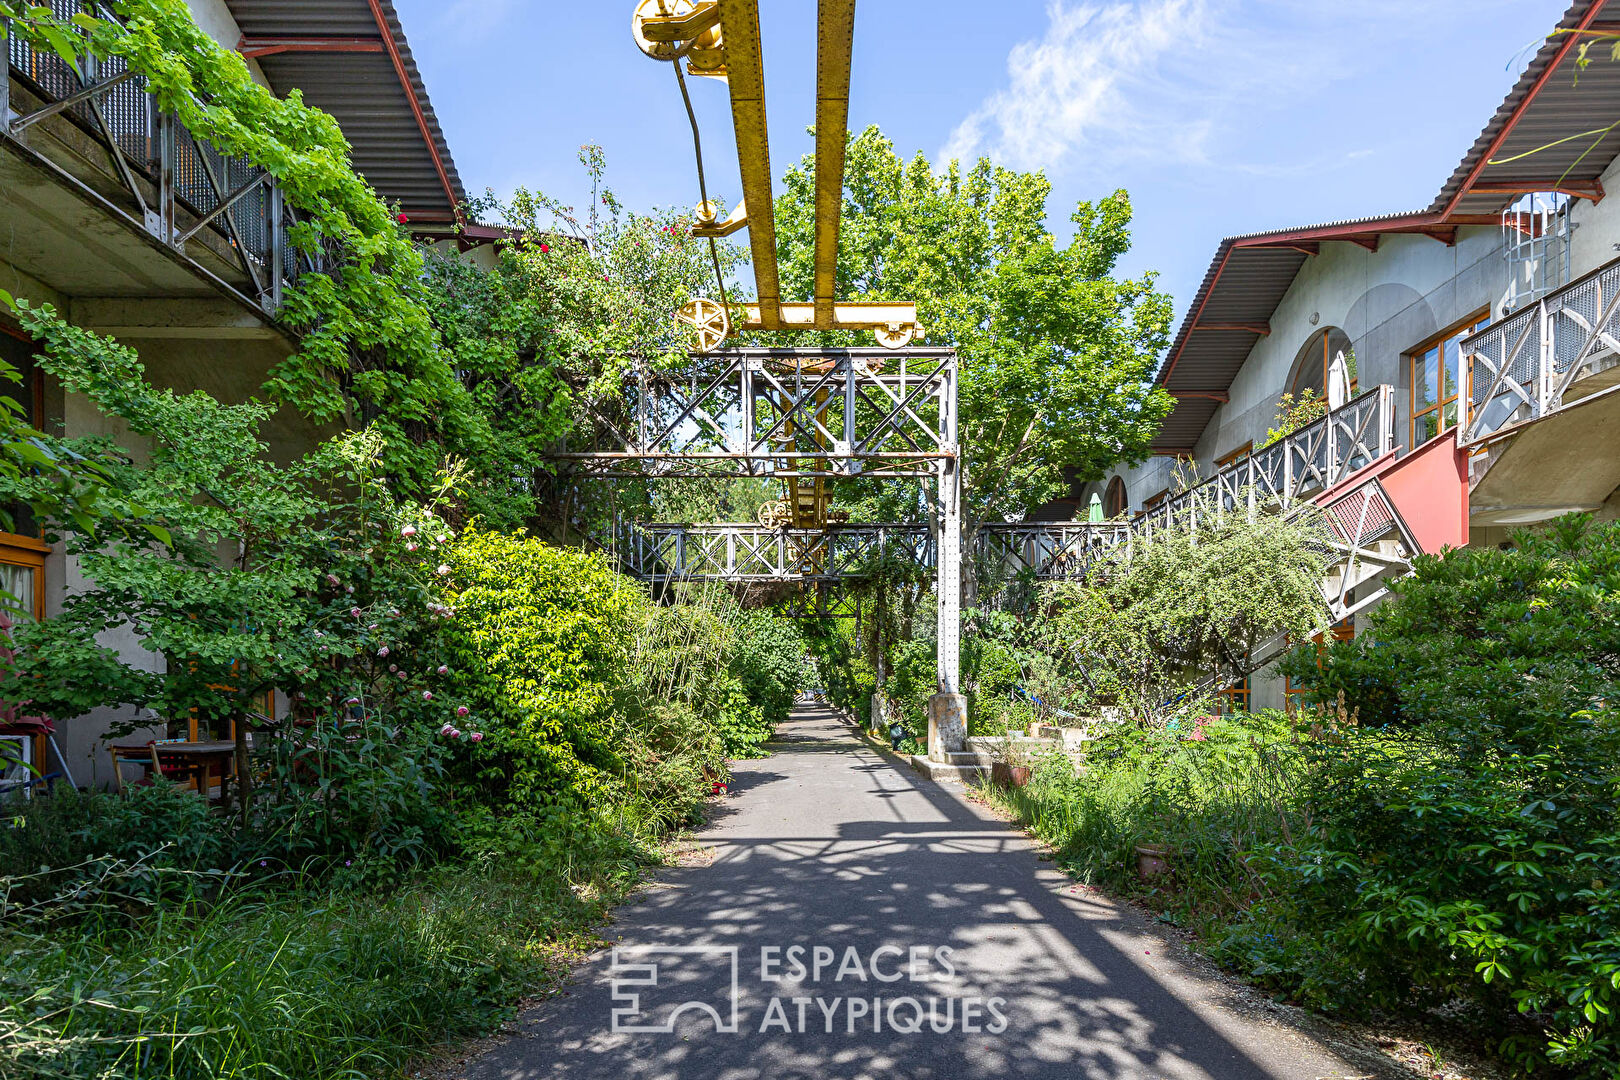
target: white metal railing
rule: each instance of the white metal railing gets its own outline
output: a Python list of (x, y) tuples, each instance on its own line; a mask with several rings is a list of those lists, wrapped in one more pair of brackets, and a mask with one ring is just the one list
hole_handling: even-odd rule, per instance
[[(286, 289), (305, 271), (325, 267), (325, 251), (312, 257), (296, 249), (289, 235), (296, 218), (273, 174), (245, 157), (227, 155), (180, 124), (174, 113), (160, 108), (144, 76), (130, 70), (122, 57), (97, 58), (86, 51), (71, 64), (53, 51), (35, 49), (11, 27), (0, 45), (0, 134), (27, 148), (34, 124), (64, 116), (98, 141), (107, 152), (111, 173), (139, 224), (193, 264), (196, 252), (187, 253), (187, 242), (204, 245), (206, 232), (216, 255), (238, 266), (251, 297), (268, 313), (278, 309)], [(111, 22), (121, 21), (108, 5), (90, 0), (52, 0), (50, 7), (58, 17), (83, 13)], [(21, 109), (10, 93), (13, 76), (36, 100)], [(84, 180), (58, 168), (65, 182), (84, 185)]]
[(1394, 387), (1379, 385), (1274, 443), (1220, 468), (1212, 477), (1160, 503), (1132, 521), (1133, 531), (1145, 537), (1170, 526), (1196, 528), (1202, 519), (1218, 520), (1232, 512), (1249, 513), (1262, 506), (1287, 512), (1394, 449)]
[(794, 580), (815, 582), (859, 579), (873, 575), (882, 565), (897, 563), (921, 569), (932, 567), (936, 560), (935, 540), (927, 523), (871, 524), (832, 524), (824, 530), (770, 528), (748, 523), (688, 524), (654, 523), (623, 523), (615, 539), (615, 555), (626, 573), (649, 582), (690, 581), (762, 582)]
[[(1131, 521), (985, 523), (971, 537), (975, 573), (982, 588), (991, 589), (1026, 575), (1038, 580), (1083, 580), (1099, 568), (1130, 558), (1134, 545), (1168, 528), (1194, 528), (1232, 513), (1293, 512), (1394, 449), (1393, 386), (1380, 385), (1262, 450), (1224, 467), (1207, 480)], [(625, 524), (615, 538), (615, 554), (627, 573), (648, 581), (827, 582), (861, 579), (896, 561), (925, 572), (937, 560), (934, 538), (928, 523), (830, 525), (826, 530), (769, 529), (752, 523), (729, 524)], [(1416, 551), (1410, 536), (1376, 479), (1335, 496), (1324, 514), (1339, 567), (1323, 596), (1337, 619), (1368, 604), (1369, 597), (1350, 600), (1350, 590)], [(1385, 539), (1393, 539), (1404, 556), (1383, 550)]]
[(1467, 408), (1458, 429), (1458, 444), (1466, 446), (1488, 441), (1520, 425), (1563, 409), (1573, 384), (1620, 356), (1620, 260), (1615, 260), (1464, 339), (1461, 344), (1466, 361)]

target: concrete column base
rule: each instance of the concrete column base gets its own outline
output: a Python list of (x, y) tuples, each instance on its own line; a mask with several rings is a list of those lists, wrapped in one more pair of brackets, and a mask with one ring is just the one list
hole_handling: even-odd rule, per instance
[(931, 761), (946, 762), (948, 753), (962, 751), (965, 745), (967, 722), (967, 700), (965, 695), (958, 693), (938, 693), (928, 698), (928, 755)]

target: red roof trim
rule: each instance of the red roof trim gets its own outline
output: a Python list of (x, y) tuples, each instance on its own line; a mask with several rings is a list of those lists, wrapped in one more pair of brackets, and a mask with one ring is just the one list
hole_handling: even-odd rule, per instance
[(1191, 329), (1196, 326), (1202, 315), (1204, 307), (1210, 296), (1214, 291), (1225, 268), (1233, 246), (1232, 242), (1223, 242), (1218, 264), (1206, 288), (1204, 288), (1198, 302), (1198, 307), (1187, 324), (1187, 331), (1182, 333), (1174, 352), (1161, 372), (1157, 381), (1162, 385), (1166, 385), (1186, 344), (1191, 338)]
[(461, 208), (423, 110), (407, 72), (394, 35), (383, 13), (380, 0), (367, 0), (398, 78), (417, 122), (418, 127), (450, 204), (459, 220), (461, 215)]
[(1551, 78), (1605, 5), (1602, 0), (1593, 0), (1585, 14), (1575, 26), (1564, 33), (1564, 40), (1550, 61), (1520, 100), (1484, 152), (1479, 157), (1442, 211), (1442, 216), (1449, 214), (1470, 191), (1472, 186), (1511, 133), (1517, 123), (1542, 88)]

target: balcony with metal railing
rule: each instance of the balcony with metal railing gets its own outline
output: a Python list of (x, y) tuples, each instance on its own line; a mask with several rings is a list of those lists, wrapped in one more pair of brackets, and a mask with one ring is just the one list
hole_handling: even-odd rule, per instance
[[(121, 58), (98, 59), (83, 52), (71, 64), (55, 52), (36, 49), (10, 31), (0, 55), (0, 180), (9, 195), (0, 211), (0, 227), (17, 239), (5, 256), (19, 271), (68, 296), (181, 297), (225, 294), (268, 314), (279, 308), (284, 290), (318, 261), (298, 251), (288, 237), (297, 216), (284, 201), (275, 177), (251, 160), (226, 154), (185, 128), (171, 112), (160, 109), (143, 76), (129, 70)], [(61, 16), (83, 11), (110, 22), (117, 18), (104, 4), (55, 0), (50, 6)]]
[(1383, 384), (1359, 396), (1279, 440), (1219, 468), (1212, 477), (1162, 501), (1133, 521), (1133, 530), (1145, 537), (1165, 528), (1197, 528), (1201, 521), (1218, 519), (1233, 513), (1251, 513), (1260, 507), (1288, 512), (1301, 503), (1339, 484), (1345, 478), (1394, 450), (1394, 388)]
[(1460, 445), (1475, 446), (1501, 438), (1528, 423), (1547, 417), (1572, 404), (1620, 384), (1620, 262), (1619, 258), (1495, 322), (1462, 342), (1466, 365), (1467, 408), (1458, 433)]

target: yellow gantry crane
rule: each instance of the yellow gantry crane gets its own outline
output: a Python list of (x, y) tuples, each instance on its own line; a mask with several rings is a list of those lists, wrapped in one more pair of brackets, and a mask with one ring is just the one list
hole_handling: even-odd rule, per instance
[[(708, 353), (720, 348), (736, 331), (870, 330), (885, 348), (900, 349), (922, 336), (914, 302), (840, 302), (835, 300), (853, 36), (855, 0), (818, 0), (813, 298), (808, 301), (783, 301), (779, 281), (759, 21), (758, 0), (639, 0), (631, 21), (636, 44), (650, 57), (672, 63), (693, 128), (701, 199), (695, 211), (694, 235), (714, 241), (748, 228), (756, 296), (754, 303), (729, 305), (717, 255), (714, 259), (719, 298), (698, 298), (683, 306), (675, 318), (688, 329), (694, 351)], [(724, 81), (729, 93), (743, 197), (724, 220), (707, 194), (696, 124), (684, 75)], [(759, 523), (772, 528), (821, 529), (840, 515), (828, 511), (830, 484), (825, 477), (800, 475), (786, 480), (786, 497), (763, 508)], [(779, 438), (790, 455), (802, 434), (821, 452), (828, 450), (822, 421), (828, 395), (820, 393), (808, 418), (784, 424)], [(783, 361), (784, 369), (802, 375), (831, 361)], [(810, 471), (823, 470), (825, 462), (817, 459)]]

